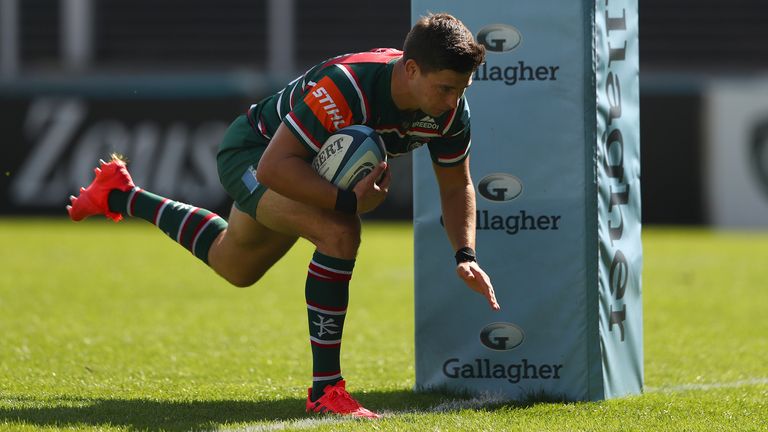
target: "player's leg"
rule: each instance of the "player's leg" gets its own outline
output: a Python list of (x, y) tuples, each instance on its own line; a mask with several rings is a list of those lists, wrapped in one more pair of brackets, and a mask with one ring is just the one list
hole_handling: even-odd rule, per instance
[(163, 232), (207, 264), (208, 252), (212, 244), (227, 227), (226, 221), (210, 211), (168, 199), (144, 190), (136, 186), (127, 170), (125, 162), (114, 156), (109, 162), (101, 161), (100, 166), (95, 169), (95, 178), (87, 188), (81, 188), (78, 197), (70, 196), (71, 204), (67, 208), (70, 218), (76, 222), (95, 215), (104, 215), (116, 221), (120, 220), (125, 216), (135, 216), (146, 220), (160, 228)]
[(360, 242), (360, 217), (317, 208), (288, 199), (268, 189), (262, 197), (256, 212), (257, 221), (272, 230), (290, 236), (302, 236), (317, 246), (309, 265), (305, 291), (311, 348), (313, 357), (313, 387), (308, 391), (307, 410), (318, 412), (328, 411), (362, 417), (377, 417), (377, 415), (359, 405), (346, 391), (340, 368), (340, 351), (349, 295), (349, 287)]
[[(256, 282), (295, 242), (297, 236), (288, 236), (271, 231), (233, 206), (230, 223), (210, 211), (163, 197), (141, 189), (134, 184), (124, 161), (114, 158), (108, 162), (102, 162), (95, 170), (96, 177), (88, 188), (82, 188), (78, 197), (71, 197), (72, 205), (67, 207), (71, 218), (77, 222), (91, 215), (103, 214), (117, 222), (125, 216), (140, 217), (155, 225), (168, 236), (186, 248), (227, 280), (237, 286), (247, 286)], [(244, 115), (232, 122), (225, 134), (217, 160), (220, 177), (225, 188), (238, 204), (249, 210), (248, 214), (254, 214), (259, 199), (265, 188), (259, 186), (251, 172), (258, 161), (267, 143), (254, 134)]]
[(211, 246), (208, 257), (208, 263), (217, 273), (232, 284), (239, 287), (246, 287), (254, 284), (273, 265), (294, 245), (298, 237), (277, 232), (269, 229), (244, 212), (233, 206), (231, 210), (227, 229), (221, 233)]
[(278, 260), (286, 253), (295, 242), (298, 237), (282, 234), (268, 229), (233, 206), (229, 223), (214, 213), (207, 210), (159, 196), (135, 186), (123, 162), (119, 160), (113, 160), (107, 163), (103, 161), (96, 171), (96, 179), (88, 188), (81, 190), (80, 197), (72, 197), (72, 205), (68, 207), (70, 215), (76, 221), (95, 214), (104, 214), (118, 221), (124, 216), (139, 217), (155, 225), (169, 237), (187, 249), (232, 284), (241, 287), (252, 285)]
[(271, 190), (267, 190), (262, 197), (256, 210), (256, 218), (259, 222), (273, 231), (289, 235), (302, 237), (308, 240), (316, 246), (318, 252), (343, 259), (355, 260), (360, 243), (360, 235), (361, 231), (360, 220), (358, 216), (341, 213), (337, 211), (322, 209), (286, 198)]

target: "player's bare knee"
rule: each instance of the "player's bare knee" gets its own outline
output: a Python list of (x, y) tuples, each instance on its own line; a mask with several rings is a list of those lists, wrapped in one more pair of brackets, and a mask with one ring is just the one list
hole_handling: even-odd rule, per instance
[(239, 288), (247, 288), (258, 282), (266, 272), (267, 269), (260, 267), (256, 267), (244, 265), (240, 265), (236, 267), (231, 267), (224, 269), (220, 268), (215, 270), (219, 275), (233, 286)]
[(252, 282), (248, 279), (225, 278), (233, 287), (238, 288), (247, 288), (253, 285), (256, 282)]
[(334, 221), (326, 225), (316, 239), (310, 239), (321, 252), (328, 255), (345, 258), (355, 258), (361, 242), (361, 230), (359, 218), (348, 218), (344, 217)]
[(237, 288), (247, 288), (253, 285), (260, 280), (264, 273), (263, 271), (259, 273), (248, 273), (221, 275), (228, 282), (232, 285)]
[(231, 285), (238, 288), (246, 288), (251, 286), (254, 282), (251, 281), (251, 278), (246, 275), (241, 274), (234, 272), (227, 272), (217, 271), (218, 274)]
[(339, 232), (337, 236), (327, 237), (320, 241), (315, 243), (319, 251), (327, 255), (347, 259), (356, 257), (360, 244), (360, 237), (359, 232), (350, 232)]

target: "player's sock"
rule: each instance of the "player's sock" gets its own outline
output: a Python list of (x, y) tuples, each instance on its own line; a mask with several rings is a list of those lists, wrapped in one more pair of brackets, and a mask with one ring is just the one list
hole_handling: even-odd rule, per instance
[(109, 193), (108, 200), (109, 210), (125, 215), (139, 217), (152, 223), (159, 228), (167, 235), (207, 264), (209, 250), (218, 235), (227, 228), (227, 222), (219, 216), (207, 210), (174, 201), (134, 187), (131, 191), (124, 192), (119, 190), (114, 190)]
[(313, 358), (313, 372), (312, 401), (316, 400), (323, 395), (323, 391), (326, 386), (335, 384), (342, 379), (340, 364), (340, 351), (343, 327), (348, 301), (349, 285), (355, 261), (329, 257), (316, 251), (309, 266), (305, 292), (308, 314), (310, 340)]

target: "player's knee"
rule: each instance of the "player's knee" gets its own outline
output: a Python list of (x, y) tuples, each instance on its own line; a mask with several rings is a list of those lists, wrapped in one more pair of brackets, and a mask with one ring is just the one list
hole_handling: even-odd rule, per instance
[(229, 275), (222, 275), (223, 278), (233, 286), (239, 288), (247, 288), (253, 285), (258, 279), (253, 278), (247, 275), (227, 274)]
[(341, 218), (326, 225), (321, 233), (319, 234), (317, 239), (313, 240), (319, 251), (328, 255), (345, 258), (355, 258), (361, 242), (361, 228), (359, 218)]
[(265, 270), (259, 269), (243, 269), (238, 271), (220, 272), (218, 274), (233, 286), (239, 288), (247, 288), (258, 282), (265, 273)]

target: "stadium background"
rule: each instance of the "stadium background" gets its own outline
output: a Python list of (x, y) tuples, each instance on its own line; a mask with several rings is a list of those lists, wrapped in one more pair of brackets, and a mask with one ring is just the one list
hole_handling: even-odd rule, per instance
[[(275, 90), (309, 66), (329, 56), (381, 46), (400, 47), (411, 22), (409, 0), (381, 2), (344, 0), (312, 1), (197, 0), (0, 0), (0, 128), (3, 142), (0, 151), (0, 214), (62, 214), (67, 197), (89, 178), (92, 159), (114, 149), (130, 154), (137, 182), (154, 191), (226, 213), (229, 204), (216, 179), (213, 152), (224, 127), (252, 103)], [(759, 79), (768, 67), (768, 5), (758, 0), (741, 0), (732, 2), (644, 0), (640, 5), (642, 188), (643, 222), (653, 224), (715, 224), (711, 209), (725, 193), (740, 194), (712, 186), (712, 164), (707, 161), (707, 143), (712, 141), (711, 92), (723, 81), (754, 85), (756, 94), (766, 85)], [(412, 215), (410, 157), (403, 157), (394, 162), (395, 180), (388, 201), (370, 217), (406, 219)], [(768, 137), (760, 133), (768, 108), (761, 108), (751, 121), (739, 125), (744, 135), (754, 137), (753, 161), (743, 163), (755, 188), (768, 191)], [(726, 139), (722, 146), (737, 145)]]

